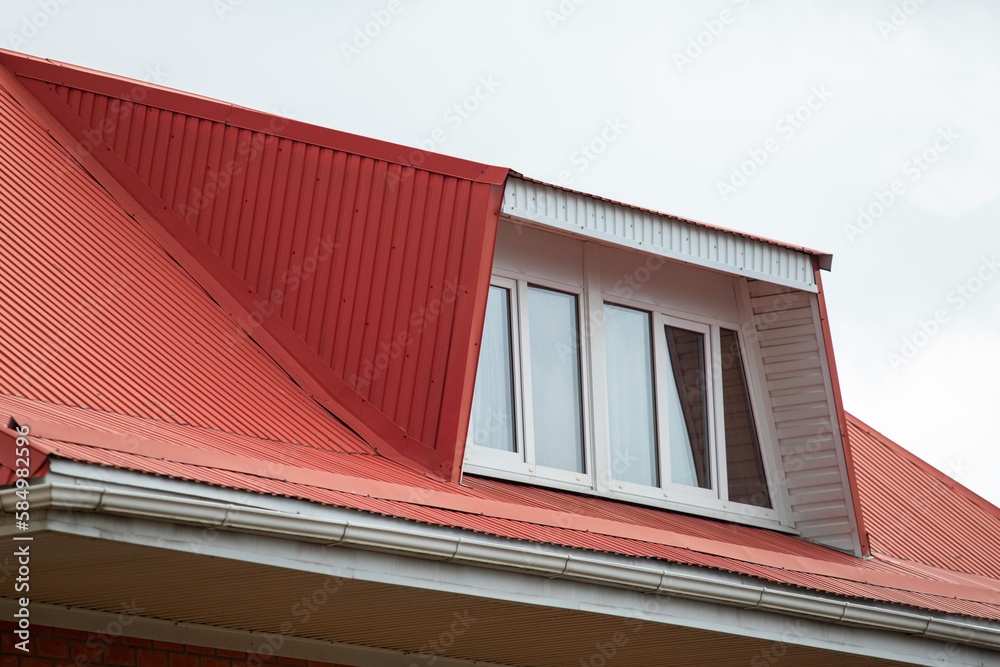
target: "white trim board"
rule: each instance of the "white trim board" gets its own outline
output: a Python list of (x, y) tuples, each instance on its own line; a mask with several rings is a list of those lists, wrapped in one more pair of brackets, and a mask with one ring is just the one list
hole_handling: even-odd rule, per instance
[(812, 292), (818, 291), (813, 272), (812, 256), (808, 253), (663, 214), (657, 214), (592, 196), (509, 176), (505, 184), (501, 214), (514, 220), (595, 240), (610, 245), (640, 250), (731, 274), (768, 281)]

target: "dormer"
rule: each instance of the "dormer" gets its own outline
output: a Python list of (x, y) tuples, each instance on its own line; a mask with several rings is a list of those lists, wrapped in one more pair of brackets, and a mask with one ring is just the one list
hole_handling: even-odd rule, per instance
[(851, 466), (819, 279), (830, 256), (530, 181), (507, 170), (322, 128), (219, 102), (0, 50), (0, 63), (10, 74), (8, 85), (48, 126), (51, 137), (65, 152), (49, 167), (55, 175), (84, 166), (147, 234), (231, 316), (229, 338), (242, 344), (249, 338), (309, 395), (380, 455), (437, 480), (457, 481), (462, 473), (500, 478), (788, 532), (852, 553), (864, 553), (860, 515), (851, 487)]
[(829, 266), (830, 256), (637, 208), (512, 175), (507, 178), (496, 244), (464, 463), (467, 472), (785, 531), (858, 555), (862, 552), (844, 445), (838, 391), (820, 289), (819, 268)]

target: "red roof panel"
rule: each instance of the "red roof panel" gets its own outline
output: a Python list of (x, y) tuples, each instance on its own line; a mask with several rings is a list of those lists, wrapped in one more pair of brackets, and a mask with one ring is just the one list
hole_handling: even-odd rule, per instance
[(975, 574), (1000, 579), (1000, 510), (974, 493), (852, 416), (848, 416), (849, 434), (855, 455), (856, 471), (872, 552), (903, 560), (913, 561), (945, 570)]
[(826, 593), (894, 603), (943, 612), (1000, 620), (1000, 580), (879, 556), (861, 559), (780, 533), (555, 491), (466, 476), (464, 485), (428, 477), (380, 456), (358, 456), (230, 435), (209, 440), (201, 429), (176, 424), (152, 424), (142, 420), (0, 396), (0, 411), (34, 427), (33, 445), (47, 455), (265, 494), (286, 496), (341, 507), (502, 537), (647, 558), (722, 570)]
[(0, 60), (67, 136), (65, 145), (104, 186), (123, 190), (118, 200), (296, 381), (378, 449), (456, 478), (471, 404), (469, 397), (485, 304), (505, 170), (320, 128), (170, 90), (1, 51)]
[(164, 422), (194, 425), (210, 431), (237, 433), (262, 439), (299, 443), (317, 448), (372, 454), (372, 448), (309, 397), (254, 343), (239, 333), (233, 322), (150, 236), (127, 215), (107, 191), (74, 162), (8, 91), (14, 85), (0, 68), (0, 227), (4, 241), (0, 246), (0, 262), (10, 269), (0, 272), (0, 300), (7, 317), (5, 336), (0, 337), (0, 393)]

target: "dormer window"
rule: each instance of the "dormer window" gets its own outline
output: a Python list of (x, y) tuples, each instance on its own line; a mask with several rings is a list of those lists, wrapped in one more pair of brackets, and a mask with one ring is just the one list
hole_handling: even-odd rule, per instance
[(472, 412), (469, 441), (479, 451), (477, 457), (491, 467), (569, 482), (589, 483), (591, 463), (587, 457), (580, 337), (581, 324), (578, 294), (520, 280), (494, 277), (490, 289)]
[[(788, 525), (782, 495), (775, 496), (774, 463), (763, 451), (761, 391), (754, 389), (753, 348), (748, 348), (734, 293), (746, 283), (731, 278), (698, 283), (702, 270), (678, 265), (667, 273), (687, 280), (674, 282), (663, 275), (637, 289), (625, 288), (601, 272), (600, 253), (610, 253), (618, 263), (630, 257), (642, 267), (643, 255), (562, 238), (552, 244), (585, 250), (594, 259), (561, 265), (558, 252), (548, 268), (541, 259), (532, 266), (505, 267), (500, 243), (489, 294), (466, 453), (467, 471), (613, 497), (765, 525)], [(709, 302), (731, 302), (729, 317), (693, 306), (699, 293), (709, 293)]]
[(612, 480), (673, 491), (677, 494), (703, 494), (768, 509), (771, 505), (738, 334), (732, 329), (652, 313), (605, 302), (605, 339)]

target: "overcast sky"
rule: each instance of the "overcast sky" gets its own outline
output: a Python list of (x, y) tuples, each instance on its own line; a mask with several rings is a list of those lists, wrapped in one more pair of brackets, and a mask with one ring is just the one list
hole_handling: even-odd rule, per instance
[[(1000, 505), (1000, 263), (1000, 3), (988, 0), (953, 3), (913, 0), (613, 2), (606, 0), (554, 0), (533, 2), (177, 0), (156, 3), (119, 0), (5, 0), (0, 6), (0, 46), (222, 99), (307, 122), (515, 169), (532, 177), (654, 209), (833, 253), (835, 263), (823, 279), (846, 409), (983, 496)], [(600, 153), (580, 151), (603, 134), (613, 138)]]

